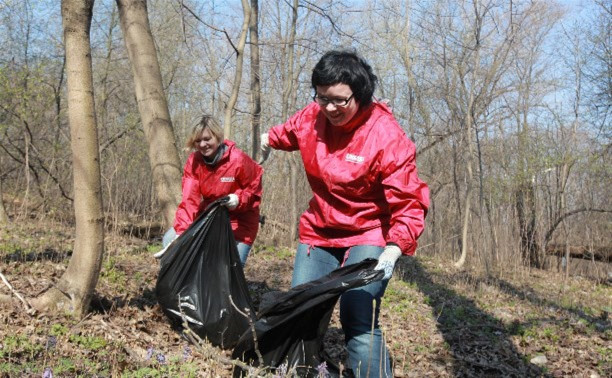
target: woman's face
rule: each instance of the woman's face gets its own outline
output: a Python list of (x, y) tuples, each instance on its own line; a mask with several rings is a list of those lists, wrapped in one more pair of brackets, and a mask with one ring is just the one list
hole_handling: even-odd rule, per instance
[[(340, 83), (328, 86), (316, 86), (316, 100), (319, 104), (324, 114), (333, 126), (343, 126), (349, 122), (359, 110), (359, 105), (353, 96), (353, 93), (349, 85)], [(341, 105), (335, 105), (339, 103)]]
[(221, 142), (212, 134), (208, 128), (205, 128), (202, 132), (200, 136), (195, 142), (195, 146), (202, 155), (207, 158), (212, 158), (215, 154)]

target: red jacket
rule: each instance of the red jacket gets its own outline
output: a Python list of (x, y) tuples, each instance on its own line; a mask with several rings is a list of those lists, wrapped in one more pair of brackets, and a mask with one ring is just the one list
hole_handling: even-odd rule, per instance
[(197, 151), (190, 154), (185, 165), (182, 180), (182, 200), (176, 212), (174, 227), (177, 234), (181, 234), (208, 205), (215, 200), (234, 193), (239, 197), (238, 207), (229, 211), (232, 228), (236, 241), (251, 245), (256, 237), (259, 225), (259, 210), (262, 192), (261, 178), (264, 170), (245, 153), (236, 147), (234, 141), (224, 140), (228, 148), (218, 162), (213, 167), (205, 164), (202, 154)]
[(384, 246), (389, 242), (396, 243), (405, 255), (413, 255), (417, 246), (417, 239), (424, 229), (424, 221), (429, 203), (429, 188), (418, 177), (415, 161), (415, 146), (407, 137), (387, 107), (379, 103), (374, 103), (360, 110), (348, 124), (340, 127), (330, 125), (317, 103), (313, 102), (290, 118), (286, 123), (273, 127), (269, 132), (269, 143), (272, 148), (289, 151), (300, 150), (306, 173), (313, 192), (308, 208), (302, 215), (300, 221), (300, 243), (326, 247), (348, 247), (356, 245)]

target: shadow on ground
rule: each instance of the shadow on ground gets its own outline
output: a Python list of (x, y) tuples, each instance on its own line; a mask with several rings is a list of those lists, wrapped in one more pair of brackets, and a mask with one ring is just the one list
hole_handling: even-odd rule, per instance
[(154, 287), (144, 287), (140, 295), (129, 298), (125, 296), (115, 296), (111, 298), (98, 294), (96, 291), (92, 297), (89, 311), (95, 314), (104, 314), (113, 312), (114, 310), (126, 307), (133, 307), (139, 310), (144, 310), (149, 307), (154, 307), (157, 303), (157, 299), (155, 295)]
[(1, 261), (5, 263), (14, 262), (22, 262), (45, 261), (49, 261), (57, 263), (62, 262), (69, 259), (72, 255), (72, 251), (59, 251), (52, 248), (47, 248), (40, 252), (29, 252), (19, 249), (11, 253), (2, 256)]
[(430, 274), (416, 258), (409, 258), (400, 260), (398, 271), (403, 281), (415, 284), (421, 292), (425, 294), (436, 318), (438, 328), (449, 347), (449, 351), (453, 359), (452, 364), (453, 373), (457, 377), (545, 377), (549, 376), (539, 367), (527, 361), (526, 357), (517, 350), (508, 336), (509, 333), (502, 322), (479, 308), (473, 301), (444, 286), (433, 281)]
[[(148, 307), (152, 307), (158, 304), (154, 286), (150, 287), (143, 287), (139, 295), (129, 298), (122, 296), (116, 296), (111, 298), (95, 293), (92, 298), (90, 307), (90, 311), (94, 313), (107, 313), (111, 312), (115, 309), (126, 307), (134, 307), (140, 310), (144, 310)], [(247, 282), (253, 304), (256, 310), (261, 307), (261, 302), (268, 293), (280, 293), (280, 291), (274, 290), (268, 286), (265, 282), (259, 281), (249, 281)], [(268, 301), (273, 300), (272, 296)]]
[(483, 284), (494, 286), (498, 288), (505, 293), (513, 296), (521, 300), (528, 301), (535, 305), (550, 308), (567, 313), (568, 316), (573, 316), (583, 320), (590, 326), (597, 331), (603, 333), (609, 330), (611, 325), (608, 316), (608, 312), (602, 312), (600, 317), (596, 317), (588, 314), (578, 307), (571, 307), (559, 305), (558, 303), (541, 297), (531, 290), (520, 288), (504, 280), (493, 277), (482, 278), (469, 276), (469, 277), (476, 285)]

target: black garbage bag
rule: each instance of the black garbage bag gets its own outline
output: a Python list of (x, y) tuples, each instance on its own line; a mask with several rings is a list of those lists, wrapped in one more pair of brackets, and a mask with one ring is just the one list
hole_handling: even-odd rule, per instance
[(214, 202), (196, 219), (186, 231), (179, 236), (162, 256), (160, 269), (155, 290), (158, 301), (175, 328), (182, 329), (183, 319), (187, 323), (190, 329), (202, 338), (208, 339), (213, 345), (225, 348), (231, 348), (249, 326), (249, 319), (239, 312), (236, 307), (244, 313), (250, 314), (251, 320), (255, 321), (255, 311), (251, 300), (231, 227), (227, 208), (221, 205), (224, 199)]
[[(234, 348), (232, 358), (241, 360), (253, 366), (259, 366), (257, 351), (261, 354), (265, 366), (275, 369), (283, 365), (289, 369), (295, 368), (299, 377), (317, 376), (319, 372), (317, 368), (325, 361), (330, 375), (337, 376), (337, 368), (327, 360), (323, 347), (323, 339), (328, 327), (334, 307), (341, 294), (350, 289), (365, 285), (383, 278), (384, 271), (374, 270), (378, 260), (367, 259), (361, 262), (340, 268), (321, 278), (295, 287), (277, 297), (275, 301), (258, 312), (258, 321), (254, 324), (257, 346), (255, 342), (251, 330), (246, 330)], [(244, 376), (245, 372), (239, 367), (234, 368), (234, 377)]]

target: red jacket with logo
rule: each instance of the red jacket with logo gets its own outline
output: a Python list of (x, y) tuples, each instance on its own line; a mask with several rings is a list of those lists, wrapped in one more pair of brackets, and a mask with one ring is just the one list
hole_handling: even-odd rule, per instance
[(330, 124), (317, 103), (314, 102), (292, 116), (288, 121), (269, 130), (269, 143), (272, 148), (289, 151), (300, 150), (306, 173), (313, 192), (308, 208), (302, 215), (300, 221), (300, 243), (326, 247), (348, 247), (356, 245), (384, 246), (389, 242), (396, 243), (405, 255), (413, 255), (417, 246), (417, 239), (423, 231), (425, 218), (429, 204), (429, 190), (426, 184), (418, 178), (415, 162), (415, 145), (405, 134), (386, 105), (379, 103), (374, 103), (359, 110), (350, 122), (343, 126), (334, 126)]
[(185, 231), (198, 215), (213, 201), (233, 193), (237, 195), (239, 199), (238, 207), (229, 211), (231, 224), (236, 241), (251, 245), (256, 237), (259, 225), (259, 210), (262, 192), (262, 186), (261, 181), (263, 170), (258, 164), (242, 151), (238, 149), (233, 141), (225, 140), (224, 142), (228, 148), (218, 162), (213, 166), (205, 164), (203, 156), (200, 152), (196, 151), (190, 154), (185, 165), (182, 180), (182, 200), (176, 212), (174, 228), (178, 235)]

